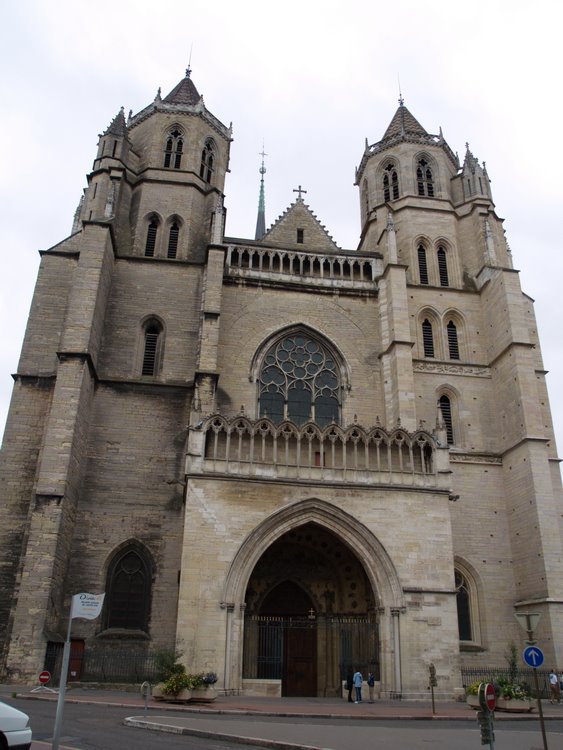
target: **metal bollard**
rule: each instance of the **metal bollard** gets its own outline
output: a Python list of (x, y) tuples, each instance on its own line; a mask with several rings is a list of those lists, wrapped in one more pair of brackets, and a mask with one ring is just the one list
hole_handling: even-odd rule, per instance
[(142, 696), (144, 697), (144, 712), (145, 718), (147, 715), (148, 703), (148, 699), (151, 694), (151, 685), (148, 681), (144, 681), (141, 685), (140, 691)]

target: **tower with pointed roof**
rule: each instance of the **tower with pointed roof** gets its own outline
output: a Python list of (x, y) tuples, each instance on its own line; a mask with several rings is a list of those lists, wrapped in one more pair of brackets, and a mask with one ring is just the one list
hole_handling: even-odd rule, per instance
[(153, 657), (164, 650), (180, 650), (190, 672), (217, 672), (219, 690), (253, 695), (338, 696), (350, 667), (374, 673), (380, 697), (427, 698), (428, 664), (435, 664), (440, 698), (460, 696), (472, 670), (503, 667), (507, 644), (520, 638), (514, 614), (533, 609), (541, 614), (537, 635), (551, 664), (563, 667), (563, 512), (560, 476), (532, 302), (523, 292), (493, 200), (487, 169), (467, 147), (462, 165), (440, 131), (430, 135), (401, 101), (381, 139), (365, 147), (355, 176), (360, 198), (359, 244), (355, 249), (341, 248), (311, 207), (315, 199), (300, 185), (272, 225), (265, 226), (263, 158), (255, 238), (231, 238), (225, 226), (224, 194), (232, 132), (206, 108), (188, 70), (177, 86), (136, 114), (119, 111), (103, 134), (69, 237), (44, 253), (17, 372), (1, 457), (0, 587), (0, 669), (30, 680), (43, 668), (58, 672), (72, 595), (80, 591), (107, 594), (98, 620), (73, 620), (73, 679), (123, 681), (122, 664), (154, 681)]

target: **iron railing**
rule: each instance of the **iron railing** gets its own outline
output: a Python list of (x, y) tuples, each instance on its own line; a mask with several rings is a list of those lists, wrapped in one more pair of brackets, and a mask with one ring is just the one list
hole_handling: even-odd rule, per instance
[(462, 684), (465, 689), (473, 683), (481, 681), (495, 683), (499, 677), (508, 679), (513, 682), (526, 685), (530, 690), (533, 696), (536, 697), (534, 678), (534, 671), (537, 671), (538, 682), (541, 698), (546, 699), (550, 697), (549, 678), (549, 670), (518, 669), (514, 674), (507, 667), (462, 667), (461, 671), (462, 677)]

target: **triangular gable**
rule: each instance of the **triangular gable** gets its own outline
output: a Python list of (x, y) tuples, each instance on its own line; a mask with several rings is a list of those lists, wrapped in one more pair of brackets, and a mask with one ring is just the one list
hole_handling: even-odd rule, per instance
[[(301, 198), (294, 203), (288, 208), (268, 230), (262, 238), (262, 242), (272, 245), (299, 250), (334, 252), (340, 250), (325, 228)], [(302, 242), (297, 241), (302, 237)]]

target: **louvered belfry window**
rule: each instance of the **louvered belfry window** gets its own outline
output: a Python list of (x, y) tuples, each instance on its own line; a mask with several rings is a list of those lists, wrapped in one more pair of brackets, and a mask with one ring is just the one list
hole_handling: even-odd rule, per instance
[(158, 227), (158, 223), (154, 218), (149, 224), (147, 230), (147, 234), (145, 248), (145, 257), (153, 257), (155, 253), (156, 242)]
[(396, 200), (399, 196), (398, 174), (393, 164), (388, 164), (385, 169), (385, 173), (383, 178), (384, 198), (385, 201)]
[(425, 319), (422, 324), (423, 345), (424, 353), (424, 357), (434, 358), (434, 350), (433, 333), (432, 326), (431, 322), (427, 319)]
[(421, 284), (428, 285), (429, 283), (427, 263), (426, 252), (426, 248), (422, 245), (418, 245), (418, 261), (420, 281)]
[(440, 284), (442, 286), (448, 286), (449, 282), (446, 253), (444, 248), (440, 247), (437, 252), (438, 268), (439, 272)]
[(173, 259), (177, 257), (177, 253), (179, 233), (179, 227), (177, 222), (174, 222), (170, 228), (168, 244), (167, 255), (168, 258)]
[(160, 334), (160, 328), (155, 324), (150, 324), (145, 331), (144, 354), (143, 353), (142, 372), (142, 376), (151, 376), (156, 374), (157, 353), (158, 349), (158, 342)]
[(424, 159), (420, 159), (417, 166), (417, 181), (418, 195), (432, 197), (434, 196), (434, 189), (432, 172), (426, 160)]
[(454, 322), (450, 320), (447, 325), (447, 335), (448, 341), (449, 355), (450, 359), (460, 359), (458, 341), (457, 328)]
[(205, 182), (209, 183), (211, 182), (214, 169), (214, 146), (213, 142), (210, 138), (206, 142), (201, 154), (200, 176)]
[(448, 396), (442, 395), (439, 399), (439, 404), (446, 428), (448, 445), (452, 445), (454, 441), (451, 403)]

